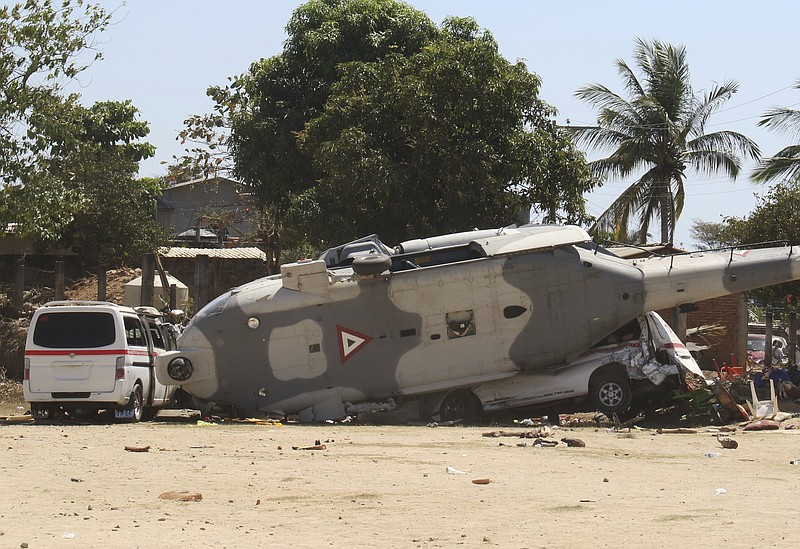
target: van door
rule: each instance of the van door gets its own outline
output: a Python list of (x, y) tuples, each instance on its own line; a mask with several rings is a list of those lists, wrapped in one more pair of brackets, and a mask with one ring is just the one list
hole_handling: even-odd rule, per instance
[(158, 381), (155, 372), (155, 358), (167, 351), (174, 349), (173, 341), (166, 327), (155, 318), (147, 317), (143, 319), (148, 328), (149, 340), (151, 347), (150, 373), (151, 401), (153, 406), (162, 406), (169, 402), (171, 395), (174, 390), (174, 386), (165, 386)]
[(123, 319), (130, 360), (132, 383), (137, 379), (141, 380), (145, 405), (147, 404), (147, 398), (150, 390), (152, 375), (152, 358), (150, 348), (149, 340), (145, 326), (138, 316), (125, 315)]
[(689, 371), (703, 378), (703, 374), (698, 365), (684, 344), (665, 321), (656, 312), (650, 312), (645, 315), (647, 319), (651, 339), (656, 352), (663, 351), (669, 356), (670, 362), (678, 367), (684, 372)]
[(45, 310), (35, 318), (30, 348), (25, 351), (30, 364), (28, 387), (32, 393), (51, 393), (56, 398), (87, 398), (92, 393), (109, 393), (115, 390), (115, 371), (117, 358), (125, 354), (124, 346), (117, 339), (117, 330), (114, 315), (110, 312), (63, 310)]

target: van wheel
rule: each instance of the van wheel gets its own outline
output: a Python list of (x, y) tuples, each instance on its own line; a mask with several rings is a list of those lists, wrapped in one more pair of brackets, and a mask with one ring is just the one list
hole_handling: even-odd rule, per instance
[(49, 406), (43, 404), (33, 403), (31, 405), (31, 414), (34, 419), (44, 419), (42, 420), (50, 419), (51, 415), (51, 410)]
[(447, 394), (442, 401), (439, 411), (440, 421), (450, 421), (461, 420), (466, 423), (473, 423), (479, 418), (480, 406), (478, 401), (471, 391), (465, 390), (457, 390)]
[(616, 373), (608, 373), (604, 374), (600, 374), (595, 380), (591, 388), (591, 401), (598, 410), (610, 418), (614, 413), (618, 414), (627, 410), (630, 406), (632, 399), (632, 390), (629, 382), (624, 375)]
[(131, 394), (127, 409), (132, 410), (134, 414), (128, 419), (132, 423), (136, 423), (142, 421), (144, 410), (143, 393), (141, 385), (137, 383), (134, 388)]

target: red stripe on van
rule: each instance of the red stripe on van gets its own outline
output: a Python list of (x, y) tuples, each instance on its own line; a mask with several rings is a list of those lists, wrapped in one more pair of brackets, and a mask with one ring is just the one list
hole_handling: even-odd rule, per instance
[(82, 350), (74, 349), (67, 349), (63, 350), (25, 350), (25, 356), (68, 356), (72, 354), (77, 355), (125, 355), (148, 356), (148, 352), (141, 350), (109, 349), (86, 349)]

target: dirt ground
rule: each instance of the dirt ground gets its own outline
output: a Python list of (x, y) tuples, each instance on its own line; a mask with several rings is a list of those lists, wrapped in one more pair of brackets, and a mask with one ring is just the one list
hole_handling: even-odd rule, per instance
[[(799, 513), (800, 465), (800, 430), (725, 433), (739, 442), (739, 449), (723, 450), (710, 428), (700, 427), (695, 434), (659, 434), (654, 430), (613, 431), (605, 427), (559, 427), (552, 438), (578, 437), (586, 447), (533, 447), (533, 439), (482, 436), (489, 431), (530, 432), (524, 427), (417, 427), (336, 425), (172, 424), (148, 422), (139, 424), (0, 424), (0, 476), (4, 493), (0, 501), (0, 547), (240, 548), (247, 547), (504, 547), (797, 547), (800, 543)], [(173, 490), (202, 495), (201, 501), (173, 501), (158, 497)], [(147, 452), (127, 452), (125, 447), (151, 447)], [(325, 449), (301, 449), (319, 442)], [(474, 484), (476, 479), (492, 479), (489, 484)]]

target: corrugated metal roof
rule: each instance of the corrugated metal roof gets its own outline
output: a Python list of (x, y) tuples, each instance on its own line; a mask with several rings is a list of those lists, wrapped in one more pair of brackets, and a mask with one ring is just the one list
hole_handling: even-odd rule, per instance
[(160, 248), (158, 253), (165, 258), (194, 258), (200, 255), (205, 255), (216, 258), (233, 259), (258, 259), (266, 262), (266, 254), (257, 247), (217, 248), (200, 248), (180, 247)]

